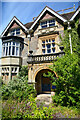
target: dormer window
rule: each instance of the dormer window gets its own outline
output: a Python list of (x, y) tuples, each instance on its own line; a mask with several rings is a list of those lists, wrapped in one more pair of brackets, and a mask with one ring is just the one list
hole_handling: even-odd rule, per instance
[(43, 22), (41, 22), (41, 26), (42, 28), (46, 28), (47, 26), (47, 21)]
[(49, 27), (54, 26), (55, 26), (55, 20), (53, 19), (54, 20), (49, 20)]
[(41, 28), (45, 28), (55, 26), (55, 20), (53, 19), (49, 20), (48, 20), (41, 22)]
[(15, 36), (15, 35), (19, 35), (20, 33), (20, 28), (15, 29), (10, 31), (10, 35)]

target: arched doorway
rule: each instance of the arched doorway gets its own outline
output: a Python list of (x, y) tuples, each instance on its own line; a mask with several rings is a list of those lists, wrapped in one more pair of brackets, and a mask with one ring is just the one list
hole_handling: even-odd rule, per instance
[[(35, 87), (38, 94), (41, 93), (50, 93), (51, 91), (52, 84), (51, 83), (51, 78), (45, 76), (44, 73), (47, 74), (48, 74), (48, 71), (53, 73), (54, 72), (49, 69), (43, 69), (39, 71), (36, 76), (35, 79), (36, 84)], [(56, 75), (53, 76), (56, 77)]]

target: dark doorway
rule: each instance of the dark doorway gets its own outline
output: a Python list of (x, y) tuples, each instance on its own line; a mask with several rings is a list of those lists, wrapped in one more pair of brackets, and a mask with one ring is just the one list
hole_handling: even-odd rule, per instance
[[(54, 72), (48, 69), (43, 69), (39, 71), (36, 76), (35, 81), (36, 82), (35, 86), (37, 93), (37, 94), (42, 93), (50, 93), (51, 91), (52, 86), (51, 82), (51, 78), (44, 76), (44, 72), (46, 74), (48, 74), (48, 71), (53, 73)], [(54, 77), (56, 76), (55, 74)]]
[(46, 77), (42, 74), (41, 80), (42, 92), (46, 92), (49, 91), (50, 93), (51, 89), (51, 85), (50, 78)]

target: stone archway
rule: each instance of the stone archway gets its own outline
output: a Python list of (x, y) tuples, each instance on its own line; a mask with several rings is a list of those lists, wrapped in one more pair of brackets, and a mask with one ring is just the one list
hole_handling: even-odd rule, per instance
[[(51, 70), (47, 68), (48, 69), (42, 69), (38, 70), (38, 71), (35, 76), (35, 80), (36, 84), (35, 83), (35, 88), (38, 94), (39, 93), (50, 93), (51, 91), (52, 84), (51, 83), (51, 78), (44, 76), (44, 72), (46, 74), (48, 74), (48, 71), (53, 73), (53, 71), (51, 71)], [(56, 77), (56, 76), (57, 75), (53, 76)]]

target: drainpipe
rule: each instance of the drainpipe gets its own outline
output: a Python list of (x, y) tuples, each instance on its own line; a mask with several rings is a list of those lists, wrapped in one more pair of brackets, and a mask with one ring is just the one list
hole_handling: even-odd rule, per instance
[(70, 34), (71, 30), (70, 22), (68, 22), (68, 26), (69, 36), (70, 45), (71, 55), (72, 53), (72, 47), (71, 36), (71, 32)]
[(30, 34), (27, 35), (28, 41), (28, 56), (29, 54), (30, 48), (30, 44), (31, 38)]

